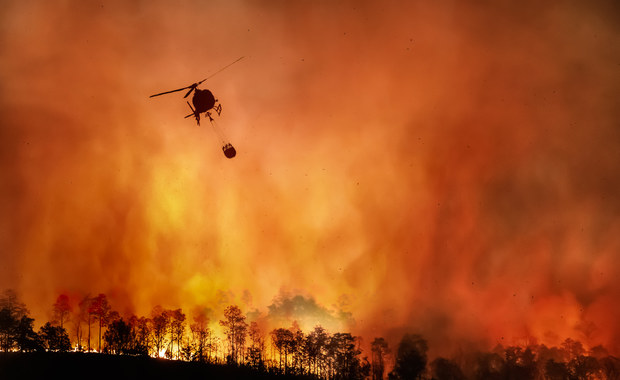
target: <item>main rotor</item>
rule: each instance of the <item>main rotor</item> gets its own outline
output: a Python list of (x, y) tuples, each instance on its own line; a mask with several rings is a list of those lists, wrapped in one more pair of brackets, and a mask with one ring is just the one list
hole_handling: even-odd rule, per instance
[(162, 92), (157, 94), (151, 95), (150, 98), (166, 94), (172, 93), (189, 89), (189, 90), (184, 96), (186, 99), (197, 87), (199, 85), (218, 74), (232, 65), (244, 58), (244, 55), (233, 62), (223, 67), (208, 77), (200, 81), (185, 87), (169, 91)]

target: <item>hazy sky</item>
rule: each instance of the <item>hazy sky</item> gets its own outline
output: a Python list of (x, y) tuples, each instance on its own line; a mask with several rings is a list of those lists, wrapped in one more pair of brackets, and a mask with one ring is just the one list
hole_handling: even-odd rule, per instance
[[(319, 323), (372, 338), (381, 335), (393, 339), (404, 332), (420, 332), (439, 353), (461, 343), (512, 344), (532, 339), (554, 345), (569, 337), (620, 353), (620, 93), (620, 12), (613, 1), (569, 1), (548, 5), (535, 1), (400, 1), (19, 1), (0, 2), (0, 289), (14, 288), (41, 324), (58, 295), (107, 294), (115, 310), (147, 316), (152, 306), (222, 309), (232, 303), (264, 316), (300, 319), (305, 329)], [(212, 90), (224, 108), (218, 123), (239, 154), (232, 161), (223, 156), (219, 139), (206, 122), (197, 128), (181, 92), (150, 99), (148, 95), (189, 85), (208, 76), (243, 55), (244, 59), (200, 86)]]

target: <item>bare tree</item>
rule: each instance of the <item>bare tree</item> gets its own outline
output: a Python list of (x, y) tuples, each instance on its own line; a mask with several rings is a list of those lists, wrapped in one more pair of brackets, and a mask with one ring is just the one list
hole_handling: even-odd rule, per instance
[(297, 321), (294, 321), (290, 329), (292, 334), (292, 338), (289, 344), (289, 350), (292, 355), (292, 365), (294, 369), (298, 374), (303, 372), (304, 359), (305, 355), (305, 336), (302, 331)]
[(153, 334), (154, 341), (155, 355), (160, 358), (160, 352), (164, 346), (165, 338), (167, 333), (169, 322), (169, 318), (166, 312), (162, 308), (161, 306), (156, 306), (152, 311), (152, 315), (151, 322), (152, 326), (151, 330)]
[(374, 339), (371, 345), (372, 359), (371, 357), (372, 369), (372, 380), (379, 380), (383, 379), (385, 368), (385, 357), (389, 352), (388, 345), (384, 338), (380, 337)]
[(76, 340), (77, 342), (77, 349), (81, 351), (82, 349), (82, 337), (83, 333), (82, 328), (82, 322), (88, 323), (88, 340), (89, 338), (88, 346), (88, 350), (90, 350), (90, 314), (88, 310), (90, 302), (90, 297), (87, 295), (79, 302), (77, 310), (74, 313), (72, 320), (74, 324)]
[(143, 317), (138, 317), (134, 315), (129, 319), (129, 323), (132, 329), (132, 335), (134, 339), (132, 350), (134, 353), (142, 355), (148, 355), (151, 345), (151, 341), (150, 337), (151, 333), (150, 326), (150, 319)]
[(58, 296), (56, 301), (53, 305), (53, 312), (54, 320), (58, 322), (61, 328), (63, 328), (65, 320), (67, 320), (71, 314), (72, 310), (72, 306), (70, 305), (69, 298), (66, 294), (62, 294)]
[(309, 362), (310, 371), (321, 378), (321, 374), (325, 369), (325, 360), (327, 343), (329, 339), (329, 335), (325, 329), (320, 326), (316, 326), (312, 332), (306, 337), (306, 354), (310, 363)]
[(12, 289), (5, 290), (3, 295), (0, 299), (0, 309), (6, 309), (10, 311), (15, 317), (19, 319), (23, 316), (28, 315), (28, 310), (25, 305), (25, 304), (20, 301), (16, 291)]
[(176, 358), (178, 359), (180, 354), (181, 348), (181, 340), (184, 332), (185, 326), (184, 322), (186, 317), (180, 308), (175, 310), (170, 310), (164, 311), (168, 314), (170, 337), (171, 335), (170, 344), (170, 352), (171, 357), (174, 357), (175, 350), (174, 349), (174, 343), (176, 342), (177, 346), (176, 353)]
[(208, 325), (209, 323), (209, 319), (205, 311), (202, 310), (193, 316), (194, 323), (190, 324), (190, 329), (194, 342), (196, 350), (196, 354), (199, 361), (205, 361), (210, 360), (209, 339), (210, 339), (211, 331)]
[(226, 308), (224, 312), (225, 320), (219, 320), (220, 325), (224, 327), (224, 332), (226, 335), (228, 340), (230, 352), (229, 356), (231, 361), (238, 364), (239, 362), (239, 358), (242, 353), (246, 338), (248, 325), (245, 321), (246, 317), (242, 313), (239, 307), (232, 305)]
[(265, 341), (261, 331), (257, 322), (253, 321), (250, 323), (249, 330), (250, 346), (247, 353), (247, 361), (250, 366), (258, 370), (264, 369), (264, 359)]
[[(280, 371), (284, 371), (284, 373), (288, 373), (288, 357), (291, 352), (292, 343), (294, 339), (294, 336), (291, 330), (283, 328), (276, 328), (271, 333), (271, 337), (272, 343), (279, 355), (279, 367)], [(284, 363), (284, 369), (282, 369), (282, 363)]]
[[(106, 295), (101, 293), (96, 297), (91, 300), (89, 307), (89, 314), (94, 316), (98, 322), (99, 327), (98, 340), (98, 351), (101, 352), (101, 332), (102, 328), (106, 325), (111, 308), (108, 302)], [(90, 338), (89, 341), (90, 344)]]

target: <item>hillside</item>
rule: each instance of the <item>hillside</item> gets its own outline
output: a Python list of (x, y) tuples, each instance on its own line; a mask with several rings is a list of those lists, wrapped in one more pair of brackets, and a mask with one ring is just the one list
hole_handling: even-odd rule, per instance
[(300, 379), (305, 377), (281, 376), (257, 372), (248, 368), (209, 364), (167, 360), (144, 357), (97, 354), (69, 353), (51, 353), (0, 353), (0, 379), (37, 379), (56, 378), (64, 380), (75, 379), (85, 380), (98, 379), (114, 380), (127, 379), (163, 380), (184, 379)]

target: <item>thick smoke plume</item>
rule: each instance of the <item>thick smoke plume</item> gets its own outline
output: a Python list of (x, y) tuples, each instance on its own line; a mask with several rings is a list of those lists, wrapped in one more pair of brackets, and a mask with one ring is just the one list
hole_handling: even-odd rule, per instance
[[(532, 339), (554, 345), (569, 337), (619, 353), (620, 194), (620, 51), (618, 10), (614, 2), (443, 2), (223, 2), (108, 1), (4, 1), (0, 16), (0, 288), (15, 288), (37, 318), (44, 321), (57, 294), (106, 294), (119, 312), (147, 315), (153, 306), (222, 309), (230, 303), (279, 318), (307, 309), (319, 323), (331, 323), (367, 337), (384, 336), (395, 341), (405, 332), (421, 333), (438, 353), (450, 352), (460, 344), (518, 344)], [(218, 123), (239, 153), (232, 161), (223, 157), (217, 136), (207, 126), (195, 127), (180, 93), (149, 99), (148, 95), (197, 82), (241, 56), (247, 58), (205, 83), (224, 106)]]

